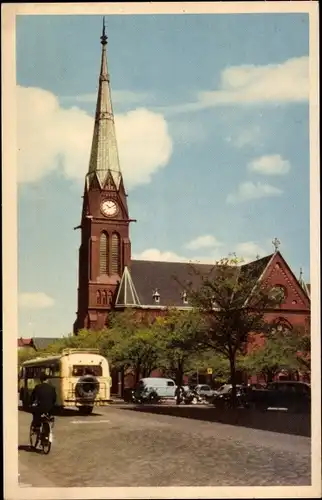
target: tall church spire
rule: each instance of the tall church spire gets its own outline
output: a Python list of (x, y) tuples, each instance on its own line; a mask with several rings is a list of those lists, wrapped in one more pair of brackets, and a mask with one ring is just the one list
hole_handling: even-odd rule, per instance
[(95, 174), (102, 189), (110, 172), (117, 189), (120, 185), (121, 175), (116, 137), (110, 87), (110, 79), (108, 71), (106, 50), (107, 44), (107, 38), (105, 30), (105, 20), (103, 17), (103, 26), (101, 40), (102, 50), (98, 92), (94, 128), (91, 151), (90, 160), (87, 178), (87, 186), (88, 188)]

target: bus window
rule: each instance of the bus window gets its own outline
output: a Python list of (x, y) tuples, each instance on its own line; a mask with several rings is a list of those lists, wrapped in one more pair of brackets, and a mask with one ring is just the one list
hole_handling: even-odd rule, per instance
[(73, 365), (72, 374), (73, 377), (79, 377), (83, 376), (87, 374), (86, 372), (89, 371), (91, 375), (98, 377), (102, 376), (102, 366), (100, 365)]
[(32, 367), (26, 367), (26, 378), (29, 379), (33, 378), (34, 376), (34, 368)]
[(60, 367), (59, 363), (53, 363), (50, 367), (50, 371), (49, 375), (52, 377), (59, 377), (60, 375)]

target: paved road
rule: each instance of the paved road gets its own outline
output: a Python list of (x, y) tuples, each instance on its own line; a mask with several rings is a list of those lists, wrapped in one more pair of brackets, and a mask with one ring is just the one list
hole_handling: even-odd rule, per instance
[[(21, 483), (35, 487), (110, 486), (241, 486), (310, 485), (310, 438), (301, 437), (215, 423), (163, 415), (156, 415), (131, 411), (129, 406), (121, 405), (101, 409), (89, 417), (79, 415), (77, 411), (71, 410), (64, 415), (56, 417), (53, 448), (48, 457), (22, 449), (19, 450), (19, 470)], [(28, 445), (30, 414), (19, 411), (19, 446)]]

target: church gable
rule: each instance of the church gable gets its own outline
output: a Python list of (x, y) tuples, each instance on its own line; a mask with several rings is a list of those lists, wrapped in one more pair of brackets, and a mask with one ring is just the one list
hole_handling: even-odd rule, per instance
[(298, 310), (310, 310), (310, 302), (309, 298), (301, 286), (298, 280), (280, 253), (281, 252), (276, 252), (263, 274), (262, 279), (264, 283), (271, 287), (281, 287), (284, 294), (284, 299), (280, 307), (281, 309)]
[(108, 170), (107, 176), (105, 182), (103, 186), (103, 189), (106, 191), (116, 191), (117, 189), (111, 172), (109, 171)]
[(121, 281), (118, 290), (115, 302), (115, 308), (122, 307), (127, 307), (140, 306), (140, 301), (133, 282), (129, 271), (127, 266), (125, 266)]

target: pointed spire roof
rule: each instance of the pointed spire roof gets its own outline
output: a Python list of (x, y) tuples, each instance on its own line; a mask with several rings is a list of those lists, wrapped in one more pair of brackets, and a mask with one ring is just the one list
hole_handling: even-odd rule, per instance
[(98, 92), (94, 128), (90, 158), (87, 180), (87, 188), (96, 174), (100, 187), (103, 187), (110, 172), (117, 188), (118, 189), (120, 183), (121, 175), (118, 152), (114, 121), (114, 117), (111, 98), (110, 79), (108, 71), (106, 50), (107, 44), (107, 38), (105, 30), (105, 18), (103, 18), (103, 27), (101, 39), (102, 50)]
[(300, 274), (298, 279), (299, 283), (309, 298), (310, 298), (310, 292), (308, 287), (303, 277), (303, 271), (301, 267), (300, 270)]
[(141, 306), (140, 301), (133, 282), (131, 275), (127, 266), (125, 266), (124, 270), (117, 294), (115, 303), (115, 307), (126, 307)]

